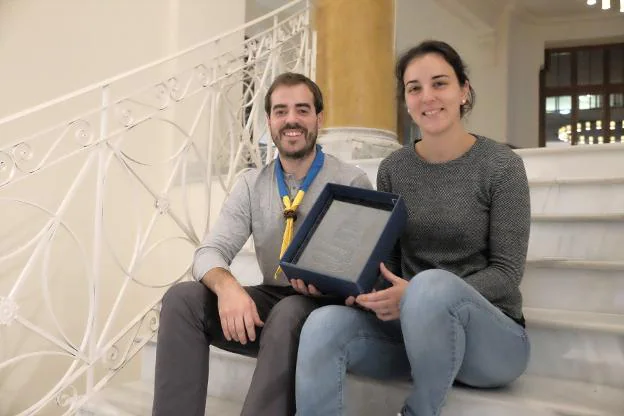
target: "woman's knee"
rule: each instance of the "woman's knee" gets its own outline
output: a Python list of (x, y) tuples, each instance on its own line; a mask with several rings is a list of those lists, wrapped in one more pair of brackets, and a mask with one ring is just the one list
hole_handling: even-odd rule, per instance
[(350, 307), (334, 305), (324, 306), (313, 311), (305, 322), (301, 334), (300, 344), (307, 346), (317, 346), (321, 348), (326, 348), (332, 345), (339, 345), (343, 344), (351, 337), (350, 330), (355, 327), (354, 322), (357, 318), (354, 314), (362, 312)]
[(450, 272), (439, 269), (431, 269), (419, 273), (411, 279), (401, 301), (401, 310), (405, 309), (415, 305), (421, 305), (444, 306), (455, 303), (460, 300), (465, 296), (468, 285), (462, 279)]

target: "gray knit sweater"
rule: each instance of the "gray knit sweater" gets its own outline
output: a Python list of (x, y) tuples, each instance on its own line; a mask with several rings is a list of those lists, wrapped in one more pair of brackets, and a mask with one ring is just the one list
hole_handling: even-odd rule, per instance
[(408, 279), (422, 271), (435, 268), (447, 270), (462, 278), (507, 315), (518, 321), (522, 321), (522, 298), (519, 288), (525, 265), (530, 225), (530, 202), (527, 178), (521, 158), (505, 145), (483, 137), (477, 137), (476, 143), (465, 154), (454, 160), (443, 163), (430, 163), (421, 158), (411, 145), (396, 151), (380, 163), (377, 179), (378, 190), (402, 194), (407, 206), (408, 222), (400, 240), (401, 252), (401, 269), (404, 277)]

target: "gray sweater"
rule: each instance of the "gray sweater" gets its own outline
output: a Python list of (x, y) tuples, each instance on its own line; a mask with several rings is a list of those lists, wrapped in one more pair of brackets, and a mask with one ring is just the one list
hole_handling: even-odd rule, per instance
[(377, 185), (379, 190), (401, 194), (407, 204), (408, 222), (400, 241), (402, 275), (408, 279), (420, 272), (429, 269), (444, 269), (462, 278), (506, 314), (517, 321), (522, 322), (522, 298), (519, 288), (525, 265), (530, 225), (530, 202), (527, 178), (521, 158), (505, 145), (483, 137), (477, 137), (476, 143), (461, 157), (445, 163), (430, 163), (421, 158), (411, 145), (396, 151), (381, 162), (378, 172)]
[[(279, 262), (279, 255), (285, 224), (283, 213), (283, 204), (279, 194), (274, 169), (275, 160), (261, 169), (254, 169), (242, 174), (223, 205), (218, 220), (195, 252), (192, 272), (195, 279), (199, 280), (212, 268), (219, 267), (228, 270), (233, 259), (252, 234), (257, 259), (263, 275), (263, 282), (268, 285), (285, 286), (289, 284), (282, 272), (277, 280), (273, 277)], [(371, 189), (372, 185), (365, 172), (353, 165), (347, 164), (326, 153), (324, 165), (308, 189), (298, 210), (298, 218), (295, 224), (295, 233), (323, 189), (328, 182)], [(291, 175), (284, 176), (292, 198), (297, 191), (301, 183)]]

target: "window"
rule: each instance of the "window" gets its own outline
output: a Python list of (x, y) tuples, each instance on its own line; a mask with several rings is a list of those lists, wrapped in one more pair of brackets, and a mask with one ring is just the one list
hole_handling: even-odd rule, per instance
[(584, 110), (597, 109), (602, 107), (602, 96), (600, 95), (586, 94), (588, 95), (581, 95), (578, 97), (579, 103), (579, 110)]
[(540, 146), (555, 145), (600, 144), (624, 141), (624, 44), (612, 44), (581, 47), (550, 49), (545, 51), (545, 65), (540, 74), (541, 115), (540, 120)]
[(553, 52), (550, 56), (549, 60), (550, 68), (547, 75), (546, 84), (549, 87), (554, 87), (567, 86), (571, 85), (571, 52)]
[(571, 110), (571, 102), (572, 96), (562, 96), (558, 97), (547, 97), (546, 102), (546, 113), (558, 113), (563, 115), (570, 114)]

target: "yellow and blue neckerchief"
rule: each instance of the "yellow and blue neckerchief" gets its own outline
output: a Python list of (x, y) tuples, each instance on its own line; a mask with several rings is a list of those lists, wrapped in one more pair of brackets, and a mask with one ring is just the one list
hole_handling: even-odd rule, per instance
[[(289, 195), (288, 188), (284, 176), (284, 172), (279, 157), (275, 160), (275, 172), (279, 193), (284, 206), (283, 214), (285, 218), (286, 222), (280, 253), (280, 260), (293, 239), (294, 223), (297, 217), (296, 212), (303, 199), (305, 193), (323, 166), (325, 157), (320, 145), (316, 145), (316, 155), (295, 197), (291, 202)], [(278, 266), (274, 276), (277, 280), (278, 275), (282, 268)]]

